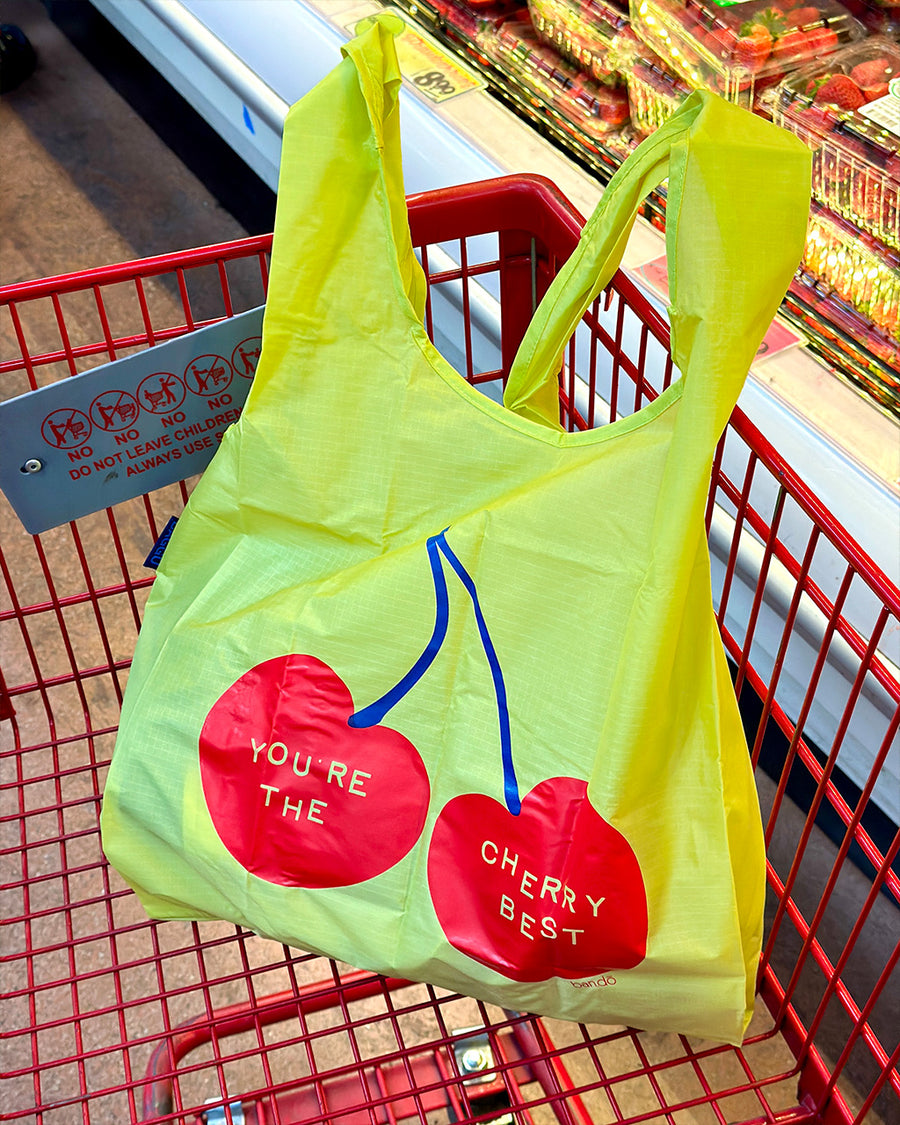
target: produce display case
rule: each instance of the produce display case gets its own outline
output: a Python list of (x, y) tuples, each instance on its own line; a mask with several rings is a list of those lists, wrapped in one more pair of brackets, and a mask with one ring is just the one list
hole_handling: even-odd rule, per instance
[[(776, 6), (771, 0), (745, 0), (719, 6), (712, 0), (632, 0), (628, 20), (615, 0), (530, 0), (512, 13), (508, 4), (468, 4), (463, 0), (379, 0), (400, 8), (482, 69), (490, 90), (604, 183), (643, 137), (653, 133), (695, 87), (708, 87), (794, 131), (815, 150), (814, 196), (834, 217), (821, 220), (782, 311), (836, 375), (892, 416), (900, 416), (897, 346), (893, 306), (894, 266), (890, 251), (899, 247), (897, 182), (900, 170), (900, 95), (871, 80), (872, 64), (883, 58), (889, 83), (895, 72), (900, 46), (890, 38), (869, 36), (863, 24), (838, 0), (823, 0), (815, 6), (795, 0)], [(828, 76), (849, 74), (862, 65), (861, 106), (826, 106)], [(857, 244), (854, 256), (866, 265), (848, 273), (846, 259), (821, 249), (839, 234)], [(643, 216), (661, 231), (665, 224), (665, 191), (660, 188), (648, 201)], [(758, 38), (768, 50), (765, 60), (742, 64), (751, 37)], [(622, 83), (627, 91), (628, 118), (619, 112)], [(877, 0), (855, 0), (857, 13)], [(886, 18), (898, 8), (877, 5)], [(872, 293), (891, 293), (886, 303)], [(840, 218), (856, 227), (834, 226)]]
[(880, 36), (857, 43), (793, 74), (780, 84), (771, 101), (772, 120), (800, 137), (813, 149), (813, 195), (822, 205), (852, 221), (861, 230), (867, 231), (889, 247), (900, 249), (900, 98), (889, 84), (900, 75), (900, 45)]
[(863, 36), (863, 28), (837, 0), (818, 0), (814, 5), (792, 0), (776, 8), (767, 0), (754, 0), (721, 6), (713, 0), (631, 0), (631, 21), (637, 35), (686, 79), (691, 88), (708, 88), (750, 109), (761, 92), (809, 61), (826, 55)]

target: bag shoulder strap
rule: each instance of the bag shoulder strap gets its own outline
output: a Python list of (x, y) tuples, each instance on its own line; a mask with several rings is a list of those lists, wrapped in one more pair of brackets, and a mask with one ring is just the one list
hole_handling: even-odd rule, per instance
[[(399, 300), (408, 299), (420, 321), (424, 317), (426, 282), (411, 243), (402, 172), (398, 94), (402, 80), (392, 37), (398, 17), (381, 15), (361, 34), (342, 47), (342, 62), (289, 110), (284, 127), (269, 289), (264, 326), (265, 347), (254, 384), (261, 386), (277, 373), (279, 362), (298, 335), (314, 337), (324, 331), (335, 337), (352, 330), (358, 308), (373, 308), (372, 294), (380, 295), (380, 316)], [(397, 267), (403, 292), (396, 293)]]
[(666, 246), (669, 264), (671, 351), (684, 379), (682, 412), (688, 415), (694, 434), (712, 449), (731, 413), (750, 365), (800, 259), (805, 239), (810, 194), (811, 152), (795, 136), (709, 92), (696, 90), (661, 128), (641, 144), (612, 177), (577, 246), (548, 289), (522, 341), (508, 378), (504, 405), (531, 419), (558, 426), (557, 378), (563, 350), (586, 309), (610, 281), (619, 265), (641, 201), (668, 174)]
[(402, 78), (393, 38), (407, 26), (400, 17), (392, 13), (382, 13), (359, 25), (360, 33), (341, 48), (342, 56), (352, 60), (358, 70), (360, 85), (381, 159), (390, 213), (391, 229), (404, 289), (419, 319), (423, 319), (427, 290), (426, 280), (413, 250), (409, 225), (402, 166), (399, 100)]

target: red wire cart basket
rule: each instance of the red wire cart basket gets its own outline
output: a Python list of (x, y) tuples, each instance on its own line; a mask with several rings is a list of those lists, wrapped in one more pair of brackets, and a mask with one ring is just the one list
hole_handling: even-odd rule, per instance
[[(3, 997), (1, 1120), (59, 1125), (137, 1121), (261, 1125), (477, 1122), (588, 1125), (616, 1122), (896, 1125), (900, 1118), (900, 901), (897, 762), (900, 715), (900, 593), (738, 409), (717, 451), (707, 513), (716, 606), (755, 762), (766, 828), (769, 893), (757, 1012), (741, 1049), (621, 1027), (573, 1025), (506, 1011), (429, 986), (388, 979), (290, 949), (224, 923), (151, 922), (103, 857), (98, 828), (100, 801), (134, 642), (152, 575), (141, 564), (165, 524), (185, 504), (190, 482), (168, 487), (31, 537), (3, 503), (0, 699)], [(0, 289), (2, 397), (7, 398), (253, 308), (264, 301), (268, 239), (259, 238)], [(411, 198), (410, 224), (429, 282), (427, 327), (451, 363), (488, 394), (497, 394), (534, 306), (577, 241), (581, 219), (545, 180), (511, 177)], [(585, 316), (565, 354), (560, 376), (560, 417), (570, 429), (597, 426), (638, 409), (678, 376), (669, 358), (667, 325), (621, 272)]]

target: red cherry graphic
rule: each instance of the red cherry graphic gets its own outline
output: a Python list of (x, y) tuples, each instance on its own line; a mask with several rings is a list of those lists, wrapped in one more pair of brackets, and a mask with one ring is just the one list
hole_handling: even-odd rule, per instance
[(505, 976), (521, 982), (546, 980), (552, 977), (577, 978), (636, 966), (645, 958), (648, 929), (646, 892), (637, 859), (626, 839), (597, 813), (588, 799), (586, 781), (559, 776), (541, 782), (523, 799), (518, 817), (499, 802), (482, 794), (467, 794), (451, 799), (441, 812), (434, 829), (428, 857), (428, 881), (435, 910), (446, 938), (457, 950)]
[(352, 729), (347, 722), (354, 709), (351, 694), (339, 676), (326, 663), (305, 654), (273, 658), (252, 668), (227, 689), (210, 710), (200, 736), (199, 753), (203, 792), (217, 833), (230, 854), (248, 871), (270, 882), (293, 887), (336, 887), (360, 883), (389, 869), (408, 853), (422, 833), (429, 800), (429, 781), (417, 748), (400, 733), (383, 725)]

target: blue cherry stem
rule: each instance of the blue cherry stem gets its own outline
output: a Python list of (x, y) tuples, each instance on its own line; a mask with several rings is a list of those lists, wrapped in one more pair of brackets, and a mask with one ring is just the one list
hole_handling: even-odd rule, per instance
[(479, 632), (492, 677), (497, 702), (504, 783), (504, 795), (507, 806), (512, 815), (519, 815), (521, 806), (511, 749), (511, 734), (506, 689), (501, 667), (484, 618), (474, 581), (447, 543), (444, 532), (437, 537), (439, 547), (469, 594), (472, 601)]
[(504, 785), (504, 796), (508, 810), (513, 815), (519, 815), (521, 806), (511, 747), (511, 734), (506, 689), (501, 667), (484, 618), (474, 581), (447, 543), (446, 531), (429, 538), (426, 543), (435, 591), (436, 612), (433, 632), (422, 654), (398, 683), (375, 702), (355, 712), (347, 722), (353, 728), (364, 728), (377, 725), (385, 716), (419, 681), (434, 661), (446, 637), (449, 618), (449, 599), (441, 555), (446, 558), (472, 600), (479, 633), (491, 673), (497, 702)]
[(436, 611), (434, 630), (422, 654), (400, 681), (379, 699), (350, 716), (348, 723), (353, 728), (365, 728), (377, 725), (394, 706), (401, 701), (422, 677), (434, 661), (446, 637), (449, 615), (449, 602), (446, 583), (437, 542), (440, 537), (436, 536), (429, 539), (426, 544), (435, 590)]

